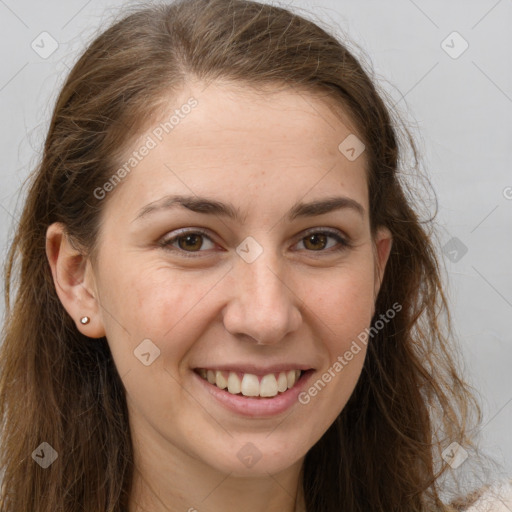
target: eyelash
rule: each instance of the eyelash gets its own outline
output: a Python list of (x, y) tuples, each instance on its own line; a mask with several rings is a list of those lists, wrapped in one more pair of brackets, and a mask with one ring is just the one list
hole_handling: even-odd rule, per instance
[[(196, 251), (187, 251), (180, 248), (172, 247), (172, 244), (176, 242), (180, 239), (188, 235), (200, 235), (206, 237), (213, 243), (215, 243), (211, 238), (207, 232), (199, 228), (191, 230), (186, 230), (182, 231), (170, 238), (164, 238), (158, 242), (159, 247), (172, 252), (176, 251), (187, 257), (201, 257), (196, 253), (207, 252), (202, 250)], [(327, 228), (321, 229), (315, 229), (308, 230), (303, 237), (301, 237), (297, 243), (301, 242), (309, 236), (317, 234), (326, 235), (329, 237), (333, 238), (338, 242), (339, 247), (334, 249), (330, 248), (316, 251), (306, 249), (307, 252), (316, 253), (338, 253), (351, 247), (351, 243), (345, 238), (340, 235), (339, 232)]]

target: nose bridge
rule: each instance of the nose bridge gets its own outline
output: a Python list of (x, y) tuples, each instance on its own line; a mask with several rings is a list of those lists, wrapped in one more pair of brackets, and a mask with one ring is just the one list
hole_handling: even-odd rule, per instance
[(277, 265), (270, 266), (267, 260), (262, 259), (251, 264), (242, 266), (243, 281), (248, 293), (249, 300), (260, 307), (260, 311), (271, 310), (277, 307), (282, 307), (289, 299), (288, 294), (289, 290)]
[(242, 334), (250, 336), (262, 344), (269, 344), (277, 342), (299, 326), (300, 314), (297, 308), (298, 300), (293, 293), (283, 265), (272, 250), (264, 250), (255, 260), (250, 263), (241, 258), (237, 262), (234, 269), (236, 282), (234, 295), (224, 320), (226, 328), (234, 334)]

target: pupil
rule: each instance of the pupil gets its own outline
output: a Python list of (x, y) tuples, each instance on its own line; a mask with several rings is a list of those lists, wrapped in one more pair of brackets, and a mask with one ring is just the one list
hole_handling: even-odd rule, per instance
[(181, 238), (180, 241), (180, 247), (186, 249), (198, 249), (202, 246), (201, 239), (201, 235), (192, 234), (191, 235), (187, 235)]
[[(314, 244), (312, 245), (317, 245), (316, 249), (321, 249), (325, 244), (326, 240), (326, 236), (322, 234), (313, 234), (315, 235), (310, 235), (307, 239), (308, 242), (312, 242)], [(317, 246), (318, 242), (320, 242), (320, 247)]]

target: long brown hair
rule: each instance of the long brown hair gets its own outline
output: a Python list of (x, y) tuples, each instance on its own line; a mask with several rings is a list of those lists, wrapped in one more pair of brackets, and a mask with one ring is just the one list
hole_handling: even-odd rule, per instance
[[(404, 180), (401, 156), (407, 146), (416, 158), (415, 144), (405, 128), (400, 128), (370, 75), (344, 44), (322, 27), (284, 9), (246, 0), (182, 0), (169, 5), (148, 6), (126, 14), (91, 43), (69, 74), (54, 109), (40, 164), (31, 175), (24, 208), (11, 246), (5, 269), (6, 320), (1, 350), (0, 411), (2, 422), (1, 468), (3, 473), (0, 512), (106, 511), (119, 512), (127, 509), (134, 473), (132, 449), (124, 388), (105, 339), (92, 341), (80, 333), (58, 299), (45, 253), (45, 231), (52, 222), (62, 222), (71, 238), (90, 255), (94, 253), (104, 202), (94, 195), (119, 166), (118, 156), (154, 115), (169, 92), (178, 91), (189, 76), (205, 81), (223, 79), (253, 87), (272, 85), (292, 87), (300, 94), (322, 93), (348, 114), (366, 148), (372, 232), (386, 225), (393, 235), (393, 246), (376, 305), (375, 320), (397, 302), (403, 307), (370, 341), (362, 373), (349, 402), (327, 432), (306, 455), (302, 482), (308, 512), (346, 512), (450, 510), (442, 504), (440, 483), (448, 466), (439, 455), (453, 441), (469, 449), (468, 428), (470, 419), (480, 420), (480, 411), (469, 386), (460, 378), (430, 219), (422, 220)], [(47, 470), (35, 463), (33, 452), (45, 441), (59, 456)]]

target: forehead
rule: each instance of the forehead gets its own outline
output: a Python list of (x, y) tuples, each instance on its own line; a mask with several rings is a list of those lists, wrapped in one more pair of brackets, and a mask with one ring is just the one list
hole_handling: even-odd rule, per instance
[[(158, 127), (163, 128), (162, 137), (173, 135), (183, 148), (191, 147), (197, 150), (202, 146), (204, 150), (212, 151), (223, 146), (230, 147), (241, 144), (245, 152), (252, 154), (256, 153), (261, 157), (267, 155), (267, 150), (262, 154), (263, 144), (273, 156), (283, 154), (291, 148), (300, 157), (325, 157), (326, 151), (332, 156), (336, 155), (338, 138), (344, 138), (355, 131), (348, 116), (338, 107), (335, 115), (333, 100), (323, 95), (290, 87), (274, 87), (268, 86), (258, 89), (231, 83), (211, 83), (207, 85), (194, 84), (177, 96), (172, 96), (163, 108), (162, 116), (154, 122), (145, 132), (159, 135)], [(166, 122), (175, 117), (173, 129), (165, 131)], [(191, 97), (198, 103), (193, 109), (185, 108)], [(179, 114), (181, 110), (188, 113), (169, 117), (169, 113)]]
[(280, 197), (330, 192), (334, 188), (340, 187), (357, 196), (359, 201), (364, 203), (366, 199), (366, 165), (364, 152), (353, 160), (346, 152), (346, 142), (357, 136), (348, 115), (340, 117), (338, 108), (335, 113), (332, 102), (315, 94), (290, 87), (277, 89), (256, 90), (238, 85), (211, 82), (208, 86), (194, 82), (177, 94), (169, 95), (152, 121), (126, 150), (118, 163), (130, 171), (115, 194), (136, 196), (137, 202), (155, 200), (165, 187), (167, 192), (209, 194), (230, 191), (241, 198), (255, 195), (257, 191)]

